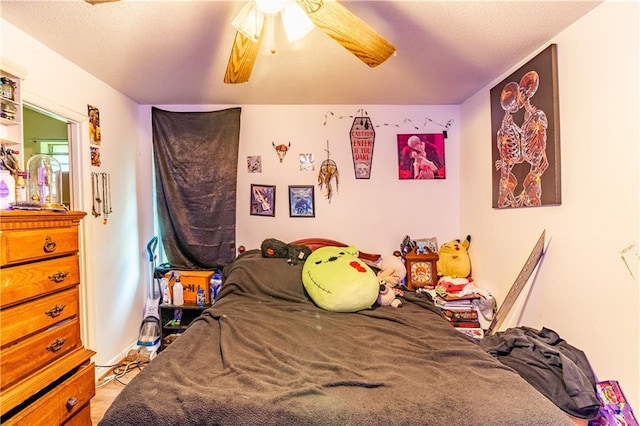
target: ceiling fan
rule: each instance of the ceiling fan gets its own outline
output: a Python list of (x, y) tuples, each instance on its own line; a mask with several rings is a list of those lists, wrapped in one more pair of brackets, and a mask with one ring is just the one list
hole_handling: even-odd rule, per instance
[[(302, 37), (315, 26), (320, 29), (370, 67), (377, 67), (397, 51), (394, 46), (336, 0), (248, 0), (232, 23), (237, 30), (224, 77), (224, 83), (235, 84), (247, 82), (251, 75), (264, 35), (264, 17), (280, 13), (288, 36), (290, 40)], [(92, 5), (113, 2), (120, 0), (84, 0)], [(289, 37), (291, 29), (295, 34)]]
[[(247, 82), (251, 75), (264, 35), (264, 27), (261, 22), (264, 17), (265, 13), (280, 13), (287, 32), (287, 26), (293, 23), (299, 24), (304, 20), (308, 20), (311, 27), (316, 26), (370, 67), (378, 66), (391, 56), (396, 50), (394, 46), (346, 8), (335, 0), (249, 0), (233, 22), (237, 30), (224, 77), (224, 83), (235, 84)], [(266, 4), (274, 9), (266, 11), (262, 5)], [(291, 17), (287, 18), (287, 11)], [(280, 4), (274, 7), (276, 3)]]

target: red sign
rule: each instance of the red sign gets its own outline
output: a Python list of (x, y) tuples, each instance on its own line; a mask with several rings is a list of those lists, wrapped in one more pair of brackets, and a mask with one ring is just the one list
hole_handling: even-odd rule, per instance
[(351, 146), (354, 166), (355, 175), (356, 179), (370, 179), (373, 151), (374, 147), (375, 133), (370, 117), (356, 117), (351, 128), (350, 133)]

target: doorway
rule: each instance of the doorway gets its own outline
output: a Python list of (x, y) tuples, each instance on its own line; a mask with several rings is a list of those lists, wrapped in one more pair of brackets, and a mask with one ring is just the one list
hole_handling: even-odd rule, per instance
[(73, 168), (71, 152), (71, 145), (69, 141), (69, 125), (67, 120), (53, 113), (34, 106), (24, 104), (23, 109), (23, 134), (24, 140), (23, 157), (25, 169), (30, 158), (38, 154), (45, 154), (53, 156), (60, 164), (62, 173), (62, 203), (73, 210), (74, 206), (73, 199), (72, 172)]
[[(25, 168), (31, 156), (41, 153), (55, 155), (61, 163), (66, 163), (68, 170), (63, 177), (63, 203), (71, 210), (84, 211), (83, 195), (83, 177), (85, 170), (82, 163), (81, 152), (81, 127), (87, 120), (87, 116), (54, 102), (29, 92), (23, 100), (23, 151), (21, 155)], [(80, 271), (81, 278), (80, 297), (81, 338), (87, 347), (95, 347), (95, 320), (88, 307), (94, 305), (93, 288), (87, 284), (87, 271), (91, 256), (83, 247), (91, 246), (91, 237), (83, 220), (83, 225), (79, 227), (81, 249), (85, 254), (81, 256)]]

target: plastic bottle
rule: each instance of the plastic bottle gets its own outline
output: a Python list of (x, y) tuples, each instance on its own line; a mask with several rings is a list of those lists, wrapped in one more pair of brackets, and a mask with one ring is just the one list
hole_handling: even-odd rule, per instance
[(210, 279), (210, 294), (211, 302), (209, 302), (213, 305), (214, 304), (221, 286), (221, 273), (219, 272), (215, 272)]
[(199, 284), (198, 286), (196, 298), (196, 302), (198, 306), (205, 306), (205, 295), (204, 290)]
[(161, 280), (162, 298), (164, 304), (171, 304), (171, 292), (169, 288), (169, 281), (167, 278), (163, 277)]
[(16, 189), (15, 196), (16, 203), (25, 202), (27, 201), (27, 195), (26, 180), (28, 175), (27, 172), (19, 171), (15, 180), (15, 185)]
[(184, 300), (183, 287), (181, 283), (179, 275), (178, 277), (177, 275), (175, 283), (173, 287), (173, 304), (177, 306), (181, 306), (184, 304)]
[(0, 210), (4, 210), (9, 209), (11, 205), (15, 203), (15, 180), (11, 174), (9, 170), (4, 169), (0, 169)]

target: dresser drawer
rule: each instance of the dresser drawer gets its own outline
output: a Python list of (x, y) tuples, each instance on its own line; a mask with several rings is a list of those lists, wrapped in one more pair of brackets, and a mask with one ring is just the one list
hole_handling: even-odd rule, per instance
[(0, 259), (0, 265), (7, 265), (59, 256), (61, 255), (75, 253), (78, 251), (78, 229), (75, 225), (67, 227), (23, 230), (15, 230), (3, 231), (1, 235), (1, 240), (3, 248)]
[(0, 275), (0, 308), (15, 304), (21, 301), (30, 299), (65, 288), (79, 284), (80, 280), (79, 265), (79, 258), (77, 254), (61, 258), (48, 260), (25, 265), (15, 266), (2, 268)]
[(77, 317), (79, 308), (78, 295), (78, 288), (75, 287), (70, 289), (15, 306), (0, 311), (0, 324), (2, 324), (2, 332), (0, 335), (0, 346), (2, 347), (21, 338), (28, 336), (38, 331), (43, 330), (63, 321), (70, 318)]
[(63, 425), (68, 426), (91, 426), (92, 424), (91, 412), (91, 408), (90, 404), (88, 404), (82, 408), (68, 421)]
[(80, 346), (79, 325), (78, 317), (44, 331), (20, 342), (0, 350), (0, 389), (35, 371), (67, 353), (73, 349)]
[(4, 425), (22, 424), (27, 425), (59, 425), (71, 418), (70, 424), (91, 426), (91, 421), (89, 405), (90, 400), (95, 394), (94, 364), (92, 363), (81, 367), (72, 375), (32, 404), (6, 421)]

